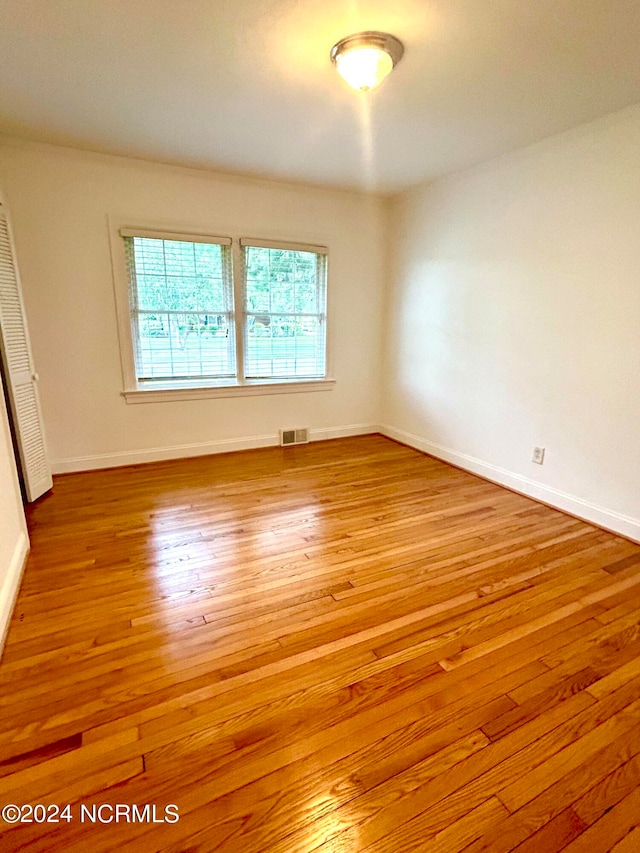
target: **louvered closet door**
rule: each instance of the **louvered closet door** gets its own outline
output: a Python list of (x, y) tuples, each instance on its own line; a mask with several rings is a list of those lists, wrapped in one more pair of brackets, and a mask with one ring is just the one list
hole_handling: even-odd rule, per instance
[(37, 387), (24, 311), (20, 284), (11, 235), (6, 213), (0, 207), (0, 324), (1, 346), (4, 371), (8, 386), (8, 395), (16, 434), (22, 472), (27, 499), (32, 502), (52, 487), (52, 478), (46, 451)]

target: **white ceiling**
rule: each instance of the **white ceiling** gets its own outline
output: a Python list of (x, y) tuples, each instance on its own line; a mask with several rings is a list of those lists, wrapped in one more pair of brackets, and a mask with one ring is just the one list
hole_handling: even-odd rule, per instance
[[(276, 178), (391, 192), (483, 160), (640, 101), (640, 0), (0, 0), (0, 132), (74, 147)], [(366, 95), (350, 91), (329, 63), (329, 49), (339, 38), (367, 28), (391, 32), (405, 43), (405, 57), (381, 88)]]

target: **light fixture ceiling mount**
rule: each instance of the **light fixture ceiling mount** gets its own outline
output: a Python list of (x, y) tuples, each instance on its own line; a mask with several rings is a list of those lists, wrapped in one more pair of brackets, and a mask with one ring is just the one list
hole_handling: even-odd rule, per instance
[(403, 56), (404, 50), (403, 44), (395, 37), (389, 34), (376, 31), (366, 31), (343, 38), (331, 48), (330, 57), (339, 73), (353, 89), (368, 91), (379, 85)]

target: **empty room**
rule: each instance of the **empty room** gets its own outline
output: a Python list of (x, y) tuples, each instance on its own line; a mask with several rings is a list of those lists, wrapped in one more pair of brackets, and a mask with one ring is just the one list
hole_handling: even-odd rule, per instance
[(481, 853), (639, 853), (640, 841), (640, 2), (625, 0), (0, 0), (0, 850), (147, 853)]

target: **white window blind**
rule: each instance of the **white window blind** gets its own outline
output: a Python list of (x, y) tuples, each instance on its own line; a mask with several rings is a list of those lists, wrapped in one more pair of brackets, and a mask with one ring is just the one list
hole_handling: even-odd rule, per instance
[(171, 234), (123, 230), (129, 281), (130, 309), (136, 378), (139, 383), (158, 383), (195, 380), (201, 382), (229, 379), (235, 376), (235, 330), (233, 314), (233, 293), (230, 240), (223, 238)]
[(250, 380), (273, 379), (317, 378), (326, 376), (326, 288), (327, 266), (326, 249), (307, 246), (292, 248), (290, 244), (279, 245), (266, 241), (254, 241), (242, 240), (245, 306), (244, 355), (245, 377)]

